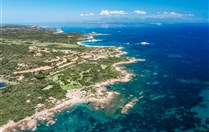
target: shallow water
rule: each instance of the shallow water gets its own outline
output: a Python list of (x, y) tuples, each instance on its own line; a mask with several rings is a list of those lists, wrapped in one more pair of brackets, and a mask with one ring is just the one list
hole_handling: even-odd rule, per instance
[[(165, 131), (204, 130), (209, 131), (209, 114), (203, 114), (209, 110), (208, 101), (207, 97), (209, 88), (209, 68), (208, 64), (209, 58), (208, 49), (208, 27), (205, 25), (196, 25), (192, 24), (188, 25), (179, 25), (169, 25), (155, 26), (151, 25), (121, 26), (93, 26), (83, 25), (63, 26), (62, 29), (66, 32), (79, 32), (84, 33), (95, 32), (109, 34), (105, 36), (98, 36), (94, 39), (100, 39), (104, 41), (92, 43), (89, 42), (84, 44), (90, 45), (121, 46), (125, 48), (123, 50), (129, 53), (125, 56), (138, 58), (147, 60), (144, 62), (139, 62), (135, 64), (126, 65), (126, 68), (137, 75), (129, 82), (112, 85), (107, 88), (110, 90), (117, 91), (121, 93), (107, 108), (96, 111), (91, 108), (91, 104), (86, 105), (82, 104), (76, 106), (60, 113), (56, 114), (56, 124), (47, 127), (44, 123), (40, 123), (37, 131), (40, 132), (63, 132), (86, 131), (105, 131), (109, 132), (128, 131), (134, 132), (143, 131), (147, 132), (154, 131)], [(121, 107), (122, 107), (134, 98), (140, 98), (134, 107), (129, 110), (127, 114), (121, 114)], [(149, 45), (140, 45), (139, 42), (149, 42)]]

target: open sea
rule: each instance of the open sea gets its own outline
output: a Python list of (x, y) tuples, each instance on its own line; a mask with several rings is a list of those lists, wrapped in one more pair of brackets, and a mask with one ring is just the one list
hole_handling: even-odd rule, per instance
[[(129, 52), (126, 56), (141, 59), (145, 59), (145, 61), (127, 65), (125, 67), (136, 75), (131, 81), (124, 83), (120, 83), (109, 86), (108, 90), (116, 91), (120, 93), (111, 103), (108, 107), (96, 111), (91, 108), (91, 104), (79, 104), (60, 113), (56, 113), (56, 123), (50, 126), (40, 122), (36, 132), (175, 132), (179, 132), (184, 131), (191, 132), (195, 131), (200, 132), (209, 132), (209, 48), (208, 31), (209, 29), (207, 24), (168, 24), (158, 25), (150, 24), (146, 25), (140, 24), (67, 24), (65, 25), (49, 25), (50, 28), (60, 27), (65, 32), (74, 32), (87, 33), (94, 32), (108, 35), (96, 36), (95, 39), (103, 40), (96, 42), (85, 42), (86, 45), (107, 46), (111, 46), (124, 47), (123, 51)], [(121, 108), (134, 98), (140, 98), (134, 107), (129, 110), (127, 114), (121, 114)], [(148, 45), (141, 45), (140, 42), (148, 42)]]

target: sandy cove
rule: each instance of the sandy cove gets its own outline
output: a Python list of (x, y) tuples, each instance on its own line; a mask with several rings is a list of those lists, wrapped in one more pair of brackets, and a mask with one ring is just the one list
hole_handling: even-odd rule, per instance
[[(53, 108), (43, 110), (39, 112), (37, 112), (33, 115), (29, 117), (27, 117), (17, 122), (11, 121), (10, 121), (6, 124), (0, 127), (0, 132), (17, 131), (18, 129), (23, 130), (30, 129), (35, 132), (37, 125), (38, 121), (46, 121), (48, 125), (55, 123), (54, 118), (54, 114), (63, 110), (67, 108), (69, 108), (76, 104), (83, 103), (90, 103), (88, 102), (94, 103), (94, 108), (96, 109), (103, 108), (109, 104), (119, 93), (111, 91), (107, 91), (105, 87), (109, 85), (114, 84), (120, 82), (126, 82), (130, 81), (134, 74), (129, 72), (124, 69), (121, 65), (135, 63), (139, 61), (141, 61), (137, 59), (130, 59), (129, 61), (121, 62), (113, 64), (113, 67), (115, 67), (115, 69), (123, 74), (123, 77), (115, 79), (111, 79), (104, 82), (98, 83), (92, 86), (96, 87), (97, 93), (95, 94), (100, 95), (99, 97), (95, 97), (95, 95), (86, 93), (81, 89), (75, 90), (69, 90), (66, 95), (66, 99), (61, 100), (57, 101), (57, 102)], [(118, 57), (126, 53), (124, 52), (123, 52), (118, 49), (121, 53), (118, 54)], [(78, 42), (79, 45), (83, 45), (82, 42)], [(98, 47), (102, 47), (100, 46), (95, 46)], [(85, 95), (88, 94), (87, 96)]]
[(116, 47), (114, 46), (92, 46), (83, 44), (84, 41), (80, 41), (76, 43), (81, 46), (92, 47), (102, 48), (105, 47)]
[(71, 90), (67, 92), (66, 96), (67, 98), (57, 102), (53, 108), (43, 110), (39, 112), (37, 112), (33, 115), (17, 122), (11, 121), (10, 121), (5, 125), (4, 125), (0, 128), (0, 132), (4, 132), (21, 130), (25, 130), (30, 129), (33, 131), (35, 131), (37, 126), (38, 121), (46, 121), (48, 125), (55, 123), (54, 118), (54, 114), (58, 112), (60, 112), (67, 108), (69, 108), (76, 104), (84, 103), (88, 103), (91, 102), (96, 104), (95, 107), (96, 105), (95, 109), (98, 109), (104, 107), (110, 103), (118, 93), (117, 92), (113, 92), (105, 91), (105, 96), (104, 96), (100, 93), (104, 93), (105, 88), (100, 88), (102, 89), (97, 89), (97, 91), (100, 96), (100, 98), (94, 97), (94, 96), (90, 94), (86, 96), (87, 93), (81, 89), (75, 90)]

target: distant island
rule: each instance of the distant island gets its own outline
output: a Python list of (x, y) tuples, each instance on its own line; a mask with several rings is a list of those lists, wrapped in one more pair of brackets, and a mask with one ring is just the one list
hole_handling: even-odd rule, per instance
[[(107, 91), (105, 86), (119, 82), (128, 82), (134, 75), (126, 70), (120, 65), (137, 62), (139, 60), (132, 58), (122, 57), (123, 53), (120, 48), (114, 47), (91, 47), (83, 45), (81, 42), (99, 34), (93, 33), (88, 34), (70, 33), (63, 33), (62, 29), (52, 30), (46, 29), (41, 27), (33, 26), (1, 25), (0, 54), (0, 82), (2, 87), (0, 89), (1, 102), (0, 117), (0, 130), (4, 132), (29, 129), (35, 131), (38, 121), (46, 121), (49, 125), (54, 123), (54, 113), (59, 112), (74, 105), (74, 104), (91, 102), (94, 103), (94, 108), (99, 109), (104, 107), (109, 104), (114, 97), (119, 93), (112, 91)], [(122, 113), (124, 113), (136, 103), (137, 99), (135, 99), (125, 107), (124, 106)]]

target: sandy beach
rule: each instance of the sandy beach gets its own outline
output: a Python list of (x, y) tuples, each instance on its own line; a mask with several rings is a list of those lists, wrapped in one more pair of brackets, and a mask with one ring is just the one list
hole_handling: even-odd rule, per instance
[[(35, 131), (37, 126), (37, 122), (40, 121), (46, 121), (48, 125), (52, 124), (55, 122), (54, 119), (54, 114), (58, 112), (60, 112), (65, 109), (71, 107), (76, 104), (85, 103), (89, 103), (89, 102), (98, 104), (96, 109), (103, 107), (111, 102), (111, 100), (119, 93), (114, 92), (110, 91), (112, 92), (107, 91), (105, 92), (105, 96), (102, 96), (101, 91), (102, 89), (103, 93), (105, 89), (103, 88), (99, 89), (97, 89), (97, 94), (99, 94), (101, 98), (97, 98), (90, 94), (86, 93), (80, 89), (72, 90), (68, 91), (66, 95), (66, 99), (57, 101), (57, 102), (54, 107), (50, 109), (46, 109), (39, 112), (37, 112), (33, 115), (17, 122), (11, 121), (10, 121), (5, 125), (0, 128), (0, 132), (2, 132), (15, 131), (19, 129), (22, 130), (30, 129), (33, 131)], [(85, 95), (85, 96), (82, 95), (86, 94)]]
[(76, 43), (79, 45), (89, 47), (95, 47), (99, 48), (108, 47), (116, 47), (114, 46), (91, 46), (83, 44), (84, 41), (80, 41)]

